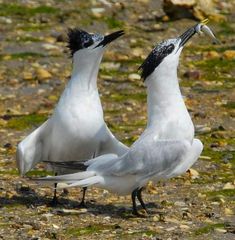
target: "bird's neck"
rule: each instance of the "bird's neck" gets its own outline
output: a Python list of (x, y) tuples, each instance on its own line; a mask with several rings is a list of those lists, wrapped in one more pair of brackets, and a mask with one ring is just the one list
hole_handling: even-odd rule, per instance
[(73, 59), (73, 67), (71, 79), (69, 82), (67, 87), (74, 90), (76, 92), (81, 90), (88, 91), (93, 90), (97, 90), (97, 78), (99, 67), (103, 54), (103, 52), (84, 52), (88, 50), (82, 50), (74, 54)]
[(157, 67), (154, 72), (146, 79), (147, 90), (148, 116), (148, 124), (149, 126), (157, 124), (162, 120), (163, 121), (167, 120), (167, 118), (172, 119), (173, 115), (187, 114), (187, 110), (184, 103), (180, 90), (177, 75), (177, 65), (169, 65), (165, 64), (165, 65)]

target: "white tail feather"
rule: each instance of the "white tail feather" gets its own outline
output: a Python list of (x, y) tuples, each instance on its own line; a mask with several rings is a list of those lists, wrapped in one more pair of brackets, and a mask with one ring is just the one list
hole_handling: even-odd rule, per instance
[(83, 171), (85, 172), (80, 172), (72, 174), (61, 175), (57, 176), (52, 176), (41, 178), (37, 178), (36, 181), (47, 183), (63, 182), (68, 183), (74, 182), (79, 180), (84, 179), (91, 177), (95, 175), (95, 173), (91, 171)]
[[(89, 177), (89, 178), (74, 182), (75, 183), (70, 184), (67, 186), (65, 187), (68, 188), (77, 186), (82, 187), (86, 187), (96, 184), (100, 183), (102, 181), (102, 177), (100, 176), (92, 176), (94, 177)], [(64, 188), (64, 186), (63, 186), (59, 188)]]

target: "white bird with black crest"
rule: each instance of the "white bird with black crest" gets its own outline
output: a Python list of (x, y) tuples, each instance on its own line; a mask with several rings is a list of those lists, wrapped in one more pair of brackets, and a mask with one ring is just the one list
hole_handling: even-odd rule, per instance
[(186, 42), (196, 33), (201, 29), (202, 24), (196, 24), (177, 38), (165, 40), (157, 45), (152, 51), (140, 67), (147, 90), (148, 118), (147, 127), (138, 139), (123, 156), (117, 157), (110, 155), (105, 155), (85, 162), (87, 169), (83, 172), (53, 177), (40, 178), (36, 180), (47, 182), (51, 182), (55, 181), (68, 183), (68, 187), (78, 186), (83, 187), (94, 185), (120, 195), (132, 194), (133, 214), (139, 215), (136, 205), (136, 197), (140, 202), (141, 206), (147, 210), (141, 195), (142, 190), (149, 180), (153, 180), (168, 179), (185, 173), (195, 162), (199, 157), (203, 149), (203, 145), (199, 139), (194, 138), (194, 126), (186, 107), (180, 90), (177, 75), (177, 70), (180, 54)]
[[(105, 36), (98, 34), (91, 34), (80, 29), (70, 29), (68, 32), (68, 46), (71, 52), (73, 63), (72, 76), (60, 98), (53, 114), (48, 120), (35, 130), (22, 141), (18, 145), (16, 158), (19, 171), (22, 176), (33, 168), (38, 163), (44, 161), (49, 162), (72, 161), (81, 161), (95, 157), (103, 154), (112, 153), (119, 156), (124, 154), (129, 148), (116, 139), (107, 126), (104, 120), (102, 107), (97, 87), (97, 77), (100, 63), (106, 46), (113, 41), (125, 33), (122, 31), (118, 31)], [(71, 169), (60, 167), (55, 167), (55, 173), (60, 174), (71, 173)], [(56, 203), (56, 187), (55, 189), (53, 202)], [(81, 204), (84, 205), (85, 189), (84, 187), (83, 198)], [(74, 168), (71, 164), (70, 168)]]

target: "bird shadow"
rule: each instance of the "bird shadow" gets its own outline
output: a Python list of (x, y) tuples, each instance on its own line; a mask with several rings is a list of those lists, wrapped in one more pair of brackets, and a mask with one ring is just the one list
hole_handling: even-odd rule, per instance
[[(5, 206), (8, 207), (18, 205), (24, 205), (28, 207), (36, 207), (46, 205), (44, 206), (52, 207), (51, 203), (52, 201), (52, 197), (54, 196), (42, 196), (40, 195), (31, 188), (29, 187), (21, 187), (20, 189), (16, 189), (17, 194), (16, 194), (9, 196), (7, 193), (5, 197), (0, 197), (0, 208)], [(77, 202), (66, 198), (60, 197), (59, 204), (57, 205), (65, 205), (72, 206), (76, 204)]]
[[(81, 208), (79, 205), (79, 198), (78, 201), (69, 199), (69, 195), (65, 197), (61, 196), (58, 197), (58, 202), (55, 206), (51, 204), (52, 200), (52, 196), (42, 196), (29, 187), (22, 187), (16, 190), (17, 194), (10, 196), (6, 195), (5, 197), (0, 197), (0, 208), (5, 207), (13, 207), (19, 205), (23, 205), (29, 208), (35, 208), (41, 206), (48, 206), (48, 212), (52, 211), (54, 213), (60, 215), (69, 215), (69, 210), (71, 210), (71, 214), (74, 214), (73, 210), (80, 210)], [(132, 215), (132, 211), (131, 202), (130, 203), (130, 207), (121, 206), (117, 206), (112, 204), (101, 204), (96, 202), (96, 200), (87, 200), (86, 203), (86, 211), (78, 211), (78, 214), (83, 214), (90, 213), (94, 215), (101, 215), (108, 216), (114, 218), (129, 219), (137, 216)], [(151, 202), (146, 204), (147, 209), (150, 216), (158, 213), (157, 211), (160, 207), (157, 203)], [(63, 212), (64, 208), (67, 210)]]
[[(136, 218), (136, 216), (132, 214), (132, 206), (130, 201), (130, 207), (120, 206), (116, 206), (112, 204), (100, 204), (95, 202), (93, 203), (87, 204), (88, 206), (88, 212), (93, 214), (96, 215), (103, 215), (108, 216), (113, 218), (117, 218), (126, 219)], [(151, 203), (147, 203), (146, 206), (148, 213), (149, 214), (145, 216), (149, 216), (154, 215), (158, 213), (157, 209), (159, 209), (159, 205), (153, 202), (149, 202)], [(142, 209), (139, 205), (139, 209), (137, 210), (142, 210)]]

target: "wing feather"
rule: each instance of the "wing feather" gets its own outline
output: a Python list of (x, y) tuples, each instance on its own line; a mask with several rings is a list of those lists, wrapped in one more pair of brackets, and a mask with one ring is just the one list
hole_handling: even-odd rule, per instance
[(46, 121), (45, 123), (35, 130), (22, 141), (19, 144), (17, 148), (16, 158), (17, 164), (19, 170), (21, 175), (23, 175), (35, 166), (35, 164), (43, 160), (43, 151), (42, 149), (43, 145), (42, 138), (43, 135), (48, 133), (49, 129), (49, 121)]
[(190, 142), (183, 140), (155, 140), (152, 138), (143, 138), (132, 146), (129, 152), (125, 156), (114, 162), (112, 166), (109, 170), (110, 174), (121, 176), (129, 174), (136, 175), (149, 176), (157, 174), (163, 174), (168, 171), (174, 168), (181, 161), (183, 156), (188, 150), (190, 146)]

